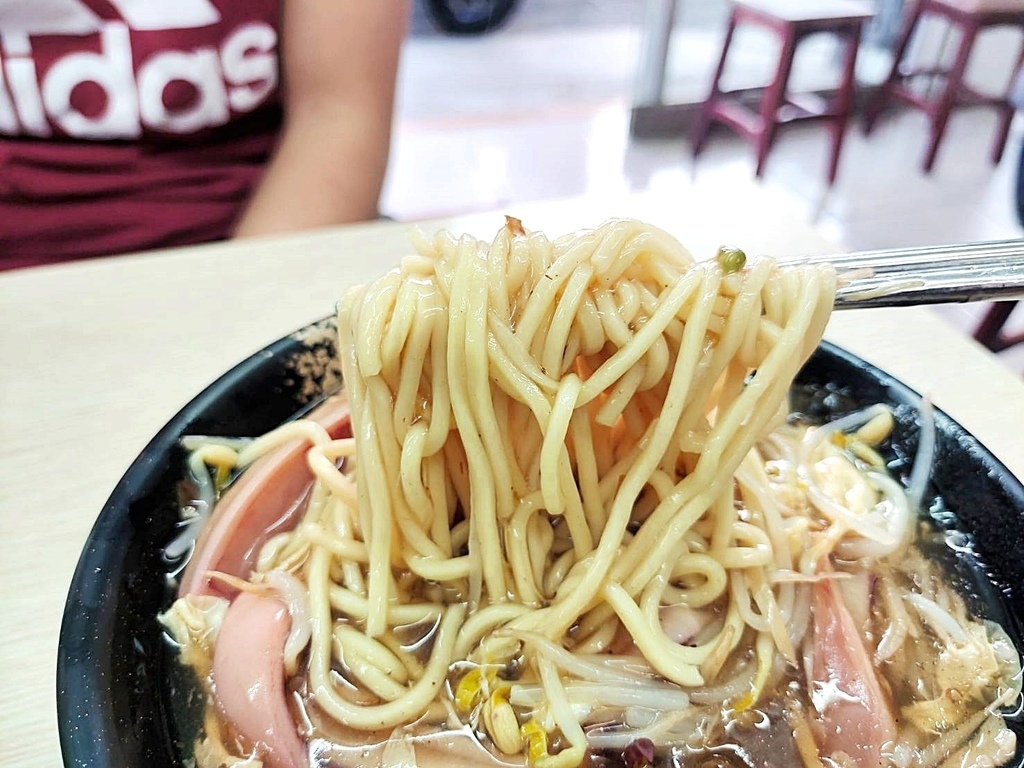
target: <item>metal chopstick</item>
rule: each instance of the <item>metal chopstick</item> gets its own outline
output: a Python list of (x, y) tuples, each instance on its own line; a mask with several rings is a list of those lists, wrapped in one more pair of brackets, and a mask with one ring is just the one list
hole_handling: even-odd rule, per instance
[(824, 256), (778, 259), (783, 264), (828, 262), (836, 267), (840, 281), (836, 299), (836, 308), (857, 308), (947, 303), (1010, 299), (1024, 299), (1024, 239), (876, 251)]

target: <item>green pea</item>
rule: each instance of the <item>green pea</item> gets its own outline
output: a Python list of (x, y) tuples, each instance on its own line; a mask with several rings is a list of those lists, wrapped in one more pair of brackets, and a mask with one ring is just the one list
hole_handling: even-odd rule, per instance
[(727, 274), (740, 271), (744, 266), (746, 262), (746, 255), (744, 251), (738, 248), (726, 246), (722, 246), (718, 250), (716, 257), (720, 265)]

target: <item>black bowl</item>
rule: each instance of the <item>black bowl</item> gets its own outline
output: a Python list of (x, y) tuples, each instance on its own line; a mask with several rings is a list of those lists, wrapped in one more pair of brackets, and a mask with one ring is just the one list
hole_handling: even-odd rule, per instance
[[(339, 382), (330, 321), (324, 321), (278, 341), (238, 365), (195, 398), (162, 429), (130, 467), (103, 508), (82, 553), (68, 595), (60, 637), (57, 670), (57, 704), (61, 747), (66, 768), (133, 768), (183, 765), (194, 741), (201, 703), (192, 680), (177, 667), (155, 616), (173, 601), (171, 567), (161, 554), (178, 521), (177, 486), (184, 473), (184, 454), (177, 441), (185, 434), (256, 436), (292, 417)], [(973, 598), (974, 608), (1004, 625), (1017, 641), (1024, 615), (1024, 486), (965, 430), (941, 412), (936, 414), (937, 452), (926, 500), (937, 527), (962, 531), (950, 536), (956, 545), (945, 550), (951, 569)], [(793, 393), (796, 409), (815, 418), (827, 419), (879, 401), (893, 406), (897, 423), (887, 457), (897, 475), (907, 472), (917, 447), (919, 395), (875, 367), (831, 345), (824, 343), (803, 369)], [(1024, 727), (1014, 720), (1019, 745), (1024, 745)], [(1024, 747), (1019, 747), (1013, 766), (1024, 766)]]

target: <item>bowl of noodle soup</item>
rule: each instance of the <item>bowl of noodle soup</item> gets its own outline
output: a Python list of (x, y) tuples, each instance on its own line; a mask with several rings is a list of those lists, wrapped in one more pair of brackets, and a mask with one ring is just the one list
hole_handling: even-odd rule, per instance
[[(284, 338), (227, 372), (172, 419), (133, 464), (104, 507), (79, 562), (66, 607), (58, 663), (58, 711), (65, 765), (111, 766), (265, 765), (667, 765), (730, 766), (814, 764), (808, 750), (852, 764), (987, 764), (1023, 765), (1018, 716), (1020, 619), (1024, 614), (1024, 488), (976, 439), (896, 379), (818, 338), (830, 303), (817, 275), (777, 275), (770, 263), (685, 265), (680, 275), (646, 254), (674, 248), (657, 233), (616, 225), (587, 240), (536, 241), (512, 222), (490, 245), (437, 236), (399, 274), (346, 295), (338, 314)], [(320, 467), (312, 491), (303, 485), (288, 523), (273, 514), (260, 539), (215, 548), (216, 516), (245, 495), (247, 477), (281, 477), (272, 458), (297, 440), (307, 440), (299, 464)], [(585, 296), (566, 317), (573, 280), (607, 289), (592, 300), (635, 309), (619, 328), (585, 329)], [(655, 457), (633, 493), (628, 486), (670, 407), (677, 455)], [(757, 332), (778, 342), (812, 295), (822, 297), (785, 353), (752, 352)], [(677, 298), (662, 337), (615, 370), (602, 374), (645, 329)], [(405, 347), (419, 347), (417, 376), (404, 378), (388, 355), (391, 326), (403, 326)], [(474, 323), (492, 328), (492, 369), (473, 355)], [(531, 360), (515, 358), (514, 338), (503, 336), (494, 309), (513, 333), (532, 328)], [(258, 712), (230, 692), (232, 684), (270, 689)], [(274, 716), (273, 697), (287, 702), (302, 738), (296, 759), (294, 732)], [(727, 466), (728, 488), (686, 480)], [(274, 675), (261, 672), (255, 650), (276, 649)], [(856, 743), (828, 737), (837, 719), (857, 733)], [(760, 302), (746, 317), (729, 313), (745, 296)], [(732, 332), (737, 341), (728, 359), (711, 358)], [(492, 406), (481, 415), (479, 383), (489, 381)], [(471, 302), (483, 283), (493, 290), (482, 310)], [(409, 482), (406, 462), (419, 458), (421, 484)], [(529, 308), (550, 281), (546, 312)], [(686, 327), (700, 320), (700, 340), (685, 342)], [(859, 516), (830, 506), (833, 496), (846, 499)], [(614, 547), (602, 547), (605, 532), (619, 524)], [(776, 330), (753, 328), (762, 316), (776, 319)], [(879, 678), (864, 684), (864, 658)], [(892, 715), (864, 718), (858, 705)], [(371, 495), (375, 514), (359, 507)]]

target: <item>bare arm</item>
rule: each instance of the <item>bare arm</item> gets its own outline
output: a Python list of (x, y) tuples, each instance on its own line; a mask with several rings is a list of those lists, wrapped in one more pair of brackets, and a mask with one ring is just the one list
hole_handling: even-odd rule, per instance
[(388, 155), (398, 54), (406, 29), (410, 0), (284, 0), (281, 47), (285, 120), (281, 140), (264, 177), (236, 227), (236, 236), (268, 234), (375, 218)]

